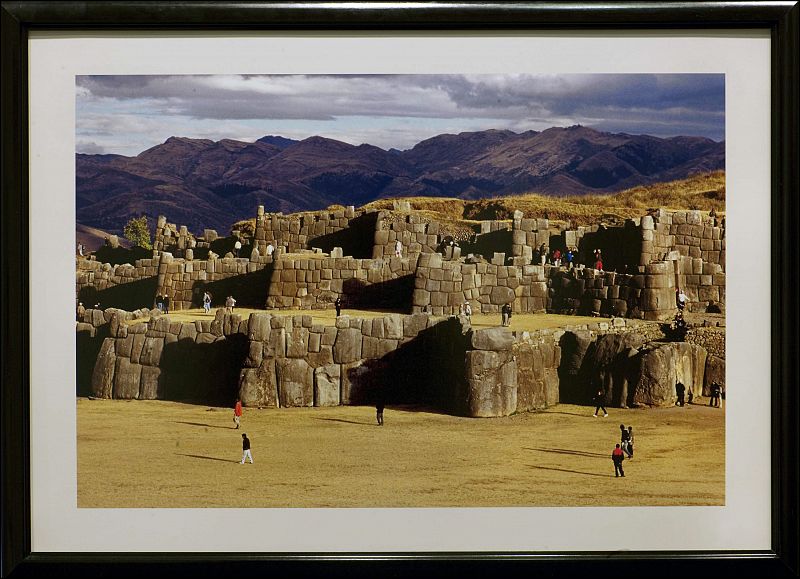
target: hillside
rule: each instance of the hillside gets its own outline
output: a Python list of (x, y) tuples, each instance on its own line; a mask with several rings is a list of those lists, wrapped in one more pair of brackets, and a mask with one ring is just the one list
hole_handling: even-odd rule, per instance
[(257, 205), (264, 205), (267, 211), (292, 212), (321, 209), (333, 204), (362, 205), (380, 199), (403, 197), (444, 197), (466, 200), (491, 198), (532, 191), (558, 197), (612, 193), (633, 187), (684, 178), (709, 171), (724, 170), (725, 144), (698, 137), (655, 138), (650, 136), (606, 133), (579, 126), (518, 133), (496, 130), (435, 136), (405, 151), (387, 151), (365, 143), (358, 146), (318, 136), (298, 141), (271, 135), (250, 143), (227, 139), (219, 141), (174, 137), (133, 157), (77, 154), (76, 159), (76, 191), (77, 223), (117, 233), (130, 217), (145, 214), (152, 220), (164, 213), (172, 222), (186, 224), (192, 232), (213, 227), (224, 234), (234, 222), (252, 216)]

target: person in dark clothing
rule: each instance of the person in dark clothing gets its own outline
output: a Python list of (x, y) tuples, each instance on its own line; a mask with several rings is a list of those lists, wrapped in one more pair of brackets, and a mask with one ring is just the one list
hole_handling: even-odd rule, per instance
[(630, 436), (629, 432), (624, 425), (625, 424), (620, 424), (621, 436), (621, 448), (627, 455), (629, 459), (632, 455), (632, 451), (629, 448), (630, 440)]
[(163, 298), (161, 294), (156, 295), (155, 305), (156, 303), (156, 308), (162, 311), (163, 311)]
[(169, 297), (166, 293), (163, 298), (163, 310), (165, 314), (169, 314), (169, 309), (170, 299)]
[(502, 318), (502, 326), (510, 326), (510, 323), (512, 315), (512, 307), (510, 303), (507, 303), (502, 306), (501, 310)]
[(711, 396), (709, 402), (709, 406), (720, 408), (721, 404), (720, 400), (721, 388), (717, 382), (713, 382), (711, 388)]
[(341, 314), (341, 308), (342, 304), (341, 297), (337, 297), (337, 298), (334, 303), (336, 311), (336, 317), (339, 317)]
[(253, 464), (253, 460), (252, 456), (251, 451), (250, 441), (244, 432), (242, 435), (242, 445), (243, 453), (242, 458), (240, 464), (244, 464), (247, 457), (252, 465)]
[(632, 431), (632, 426), (628, 426), (628, 456), (632, 459), (634, 452), (634, 435)]
[(621, 448), (620, 449), (620, 444), (616, 444), (611, 456), (615, 469), (615, 477), (625, 476), (622, 464), (624, 460), (625, 454)]
[(376, 403), (376, 418), (378, 426), (384, 426), (384, 415), (383, 417), (385, 405), (383, 400), (381, 396)]
[(685, 404), (684, 399), (685, 391), (685, 387), (680, 381), (676, 385), (676, 390), (677, 400), (676, 405), (683, 407)]
[(598, 389), (593, 399), (594, 404), (595, 402), (596, 408), (593, 416), (597, 418), (598, 411), (602, 409), (605, 417), (609, 416), (608, 415), (607, 411), (604, 406), (604, 402), (605, 394), (602, 389)]
[(534, 249), (532, 253), (532, 264), (535, 265), (540, 265), (541, 263), (541, 255), (539, 250), (535, 248)]

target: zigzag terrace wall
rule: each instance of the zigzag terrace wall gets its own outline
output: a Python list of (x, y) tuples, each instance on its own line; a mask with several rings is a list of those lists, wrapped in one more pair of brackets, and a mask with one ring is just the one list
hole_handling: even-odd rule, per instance
[[(692, 343), (659, 342), (658, 326), (617, 318), (565, 331), (512, 332), (508, 328), (472, 329), (466, 317), (439, 318), (424, 314), (392, 315), (371, 319), (339, 317), (334, 326), (317, 325), (310, 315), (285, 316), (254, 312), (247, 319), (218, 310), (214, 319), (184, 323), (172, 322), (168, 316), (146, 311), (133, 312), (88, 310), (78, 325), (78, 393), (103, 398), (176, 400), (227, 406), (239, 396), (247, 406), (270, 407), (322, 406), (374, 404), (379, 398), (388, 404), (415, 404), (463, 416), (491, 417), (547, 408), (561, 401), (587, 404), (598, 387), (604, 389), (609, 406), (659, 406), (675, 404), (675, 383), (680, 379), (695, 396), (708, 396), (711, 380), (724, 384), (724, 361), (698, 344), (716, 342), (706, 333)], [(153, 315), (148, 322), (136, 322), (136, 317)], [(716, 344), (714, 354), (725, 351)]]

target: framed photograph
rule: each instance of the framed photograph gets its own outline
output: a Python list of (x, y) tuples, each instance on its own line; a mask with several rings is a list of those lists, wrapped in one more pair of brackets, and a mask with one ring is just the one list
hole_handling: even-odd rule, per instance
[(2, 15), (3, 574), (20, 577), (77, 570), (86, 574), (166, 573), (367, 576), (476, 571), (487, 574), (751, 572), (773, 577), (797, 576), (797, 374), (798, 8), (796, 2), (707, 3), (345, 3), (3, 2)]

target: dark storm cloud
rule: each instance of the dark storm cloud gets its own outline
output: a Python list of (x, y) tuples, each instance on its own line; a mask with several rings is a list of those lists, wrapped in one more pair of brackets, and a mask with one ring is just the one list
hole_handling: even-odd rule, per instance
[(90, 96), (121, 101), (135, 99), (151, 101), (165, 112), (200, 119), (289, 119), (328, 120), (343, 116), (515, 119), (569, 118), (584, 124), (604, 125), (647, 121), (659, 127), (681, 120), (678, 125), (719, 137), (724, 134), (724, 76), (704, 74), (577, 74), (573, 75), (318, 75), (232, 76), (107, 76), (79, 77), (78, 83)]

